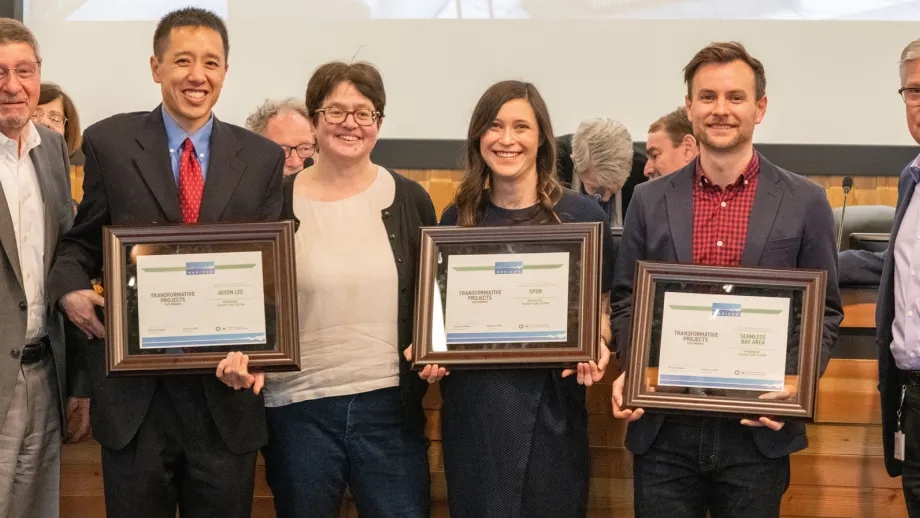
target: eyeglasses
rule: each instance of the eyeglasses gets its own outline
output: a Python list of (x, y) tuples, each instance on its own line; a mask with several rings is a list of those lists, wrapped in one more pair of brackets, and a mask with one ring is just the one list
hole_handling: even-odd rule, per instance
[(903, 87), (898, 90), (898, 94), (902, 96), (902, 98), (907, 105), (920, 105), (920, 87)]
[(283, 149), (285, 154), (285, 158), (290, 158), (292, 152), (296, 152), (297, 156), (302, 159), (306, 159), (311, 157), (315, 151), (315, 146), (308, 144), (302, 144), (295, 147), (285, 145), (281, 145), (282, 149)]
[(364, 126), (369, 126), (375, 123), (378, 117), (382, 117), (381, 113), (377, 111), (369, 109), (363, 109), (348, 111), (335, 107), (317, 109), (314, 113), (322, 113), (327, 123), (334, 124), (339, 124), (344, 123), (348, 116), (352, 114), (356, 124)]
[(37, 123), (41, 123), (43, 119), (47, 119), (51, 124), (62, 127), (65, 125), (68, 119), (61, 114), (56, 112), (45, 112), (39, 109), (38, 109), (33, 113), (32, 118), (33, 122)]
[(6, 82), (9, 78), (11, 72), (16, 75), (19, 80), (27, 80), (33, 78), (38, 72), (42, 63), (39, 61), (36, 62), (28, 62), (19, 64), (12, 68), (0, 67), (0, 83)]

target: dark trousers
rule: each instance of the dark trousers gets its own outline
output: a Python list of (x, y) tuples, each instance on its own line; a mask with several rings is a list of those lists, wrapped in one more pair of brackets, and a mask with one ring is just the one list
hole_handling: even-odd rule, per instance
[(166, 376), (159, 381), (151, 405), (137, 434), (123, 450), (102, 449), (102, 463), (107, 517), (115, 518), (175, 518), (177, 505), (181, 518), (213, 517), (218, 518), (245, 518), (251, 515), (256, 452), (237, 455), (228, 450), (211, 417), (200, 378), (196, 376)]
[(908, 383), (902, 413), (902, 429), (905, 435), (905, 457), (902, 467), (902, 485), (908, 513), (911, 518), (920, 518), (920, 389), (913, 383)]
[(409, 426), (399, 389), (394, 387), (358, 394), (317, 399), (267, 409), (270, 443), (263, 451), (266, 464), (266, 477), (273, 493), (278, 518), (322, 517), (337, 517), (345, 488), (349, 486), (360, 517), (430, 517), (430, 479), (427, 453), (428, 441), (421, 426)]
[(739, 420), (680, 416), (668, 416), (649, 451), (634, 458), (634, 484), (635, 514), (637, 518), (704, 518), (708, 509), (713, 518), (775, 518), (779, 516), (782, 496), (789, 484), (790, 468), (788, 456), (775, 459), (765, 457), (756, 446), (750, 429), (740, 424)]

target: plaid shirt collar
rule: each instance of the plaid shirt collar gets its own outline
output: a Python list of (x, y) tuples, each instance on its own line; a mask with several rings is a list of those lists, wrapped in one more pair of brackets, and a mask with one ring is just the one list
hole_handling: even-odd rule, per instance
[[(751, 159), (741, 174), (735, 182), (727, 186), (726, 189), (739, 189), (756, 178), (760, 171), (760, 161), (759, 154), (755, 150)], [(695, 185), (708, 189), (721, 190), (721, 188), (710, 181), (705, 175), (699, 157), (695, 159)]]

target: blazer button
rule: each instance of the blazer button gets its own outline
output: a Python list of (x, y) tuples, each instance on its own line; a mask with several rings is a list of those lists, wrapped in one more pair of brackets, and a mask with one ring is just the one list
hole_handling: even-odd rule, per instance
[(15, 359), (20, 357), (20, 350), (15, 348), (10, 351), (10, 356)]
[(384, 211), (383, 216), (384, 218), (388, 218), (390, 215), (389, 211)]
[(390, 234), (389, 237), (390, 240), (395, 240), (396, 237), (395, 234)]
[(397, 258), (397, 262), (400, 263), (404, 262), (403, 261), (402, 258)]
[(19, 304), (19, 308), (23, 311), (25, 311), (27, 308), (27, 304), (25, 301), (21, 301)]

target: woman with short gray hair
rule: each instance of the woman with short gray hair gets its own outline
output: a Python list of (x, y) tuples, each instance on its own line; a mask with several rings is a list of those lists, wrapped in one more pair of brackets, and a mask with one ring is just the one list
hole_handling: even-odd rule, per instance
[(622, 227), (623, 217), (622, 211), (621, 190), (629, 176), (632, 167), (633, 153), (633, 143), (630, 133), (622, 123), (609, 118), (584, 119), (579, 125), (572, 138), (572, 158), (574, 166), (572, 188), (579, 192), (583, 190), (589, 195), (595, 197), (607, 212), (611, 227)]

